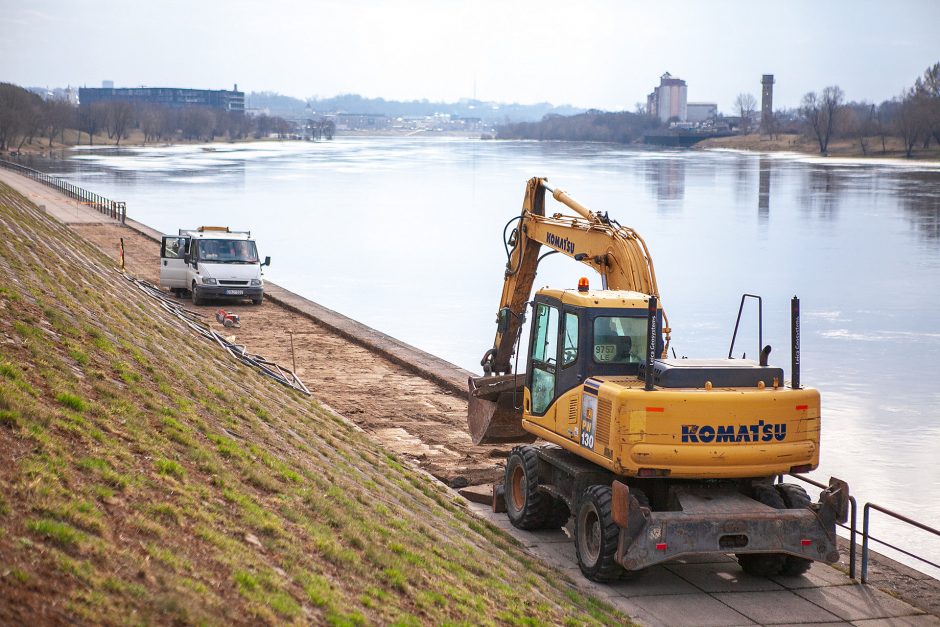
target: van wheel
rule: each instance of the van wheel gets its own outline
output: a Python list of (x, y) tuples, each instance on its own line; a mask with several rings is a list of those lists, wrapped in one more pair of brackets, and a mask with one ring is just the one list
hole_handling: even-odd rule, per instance
[(195, 306), (200, 306), (204, 304), (205, 300), (199, 293), (195, 282), (193, 282), (191, 296), (192, 294), (192, 304)]
[(251, 299), (251, 303), (256, 306), (261, 305), (263, 301), (263, 296), (259, 296), (259, 297)]
[(596, 582), (609, 582), (622, 578), (626, 572), (615, 560), (620, 530), (613, 520), (611, 511), (612, 501), (612, 492), (610, 486), (594, 485), (586, 489), (580, 498), (575, 519), (575, 546), (579, 567), (586, 578)]

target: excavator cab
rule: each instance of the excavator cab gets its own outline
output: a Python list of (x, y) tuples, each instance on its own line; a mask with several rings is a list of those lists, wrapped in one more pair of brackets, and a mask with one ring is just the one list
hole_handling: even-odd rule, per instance
[[(637, 376), (647, 343), (648, 297), (639, 293), (618, 291), (541, 290), (534, 299), (532, 328), (525, 385), (531, 397), (531, 407), (525, 408), (527, 414), (542, 415), (559, 396), (594, 376)], [(657, 316), (657, 326), (661, 328), (661, 316)]]
[[(649, 295), (623, 290), (589, 290), (583, 285), (577, 290), (542, 289), (532, 301), (532, 321), (525, 373), (475, 378), (470, 379), (470, 400), (469, 422), (471, 434), (476, 444), (532, 441), (533, 437), (521, 427), (522, 413), (538, 421), (562, 395), (594, 376), (614, 376), (635, 377), (646, 357)], [(657, 313), (657, 338), (661, 338), (662, 314), (660, 309)], [(663, 350), (662, 341), (658, 340), (657, 355)]]

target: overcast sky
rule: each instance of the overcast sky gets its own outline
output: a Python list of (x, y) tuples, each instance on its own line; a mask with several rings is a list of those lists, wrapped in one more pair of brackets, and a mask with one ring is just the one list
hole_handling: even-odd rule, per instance
[(897, 95), (940, 56), (940, 0), (848, 1), (603, 1), (421, 0), (405, 2), (370, 0), (257, 1), (253, 0), (0, 0), (0, 80), (27, 86), (100, 86), (103, 79), (113, 80), (116, 86), (172, 86), (274, 91), (301, 98), (352, 93), (389, 99), (453, 100), (468, 97), (507, 102), (568, 104), (612, 110), (633, 109), (667, 71), (687, 81), (689, 101), (717, 102), (721, 110), (730, 113), (735, 95), (747, 91), (759, 98), (761, 74), (775, 74), (775, 107), (796, 106), (803, 93), (838, 83), (849, 99), (879, 101)]

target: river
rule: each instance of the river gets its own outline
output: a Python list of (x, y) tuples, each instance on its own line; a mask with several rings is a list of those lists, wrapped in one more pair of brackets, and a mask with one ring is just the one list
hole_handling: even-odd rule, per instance
[[(642, 234), (651, 250), (677, 353), (691, 357), (726, 356), (742, 292), (763, 296), (764, 341), (774, 347), (770, 362), (789, 370), (789, 303), (796, 294), (802, 302), (802, 383), (820, 389), (823, 401), (822, 461), (814, 478), (824, 481), (832, 474), (848, 481), (860, 505), (871, 500), (937, 527), (940, 517), (940, 393), (940, 164), (824, 159), (785, 154), (763, 155), (715, 151), (647, 151), (610, 145), (417, 138), (336, 138), (329, 143), (273, 142), (187, 146), (76, 149), (67, 159), (36, 162), (36, 166), (111, 198), (127, 202), (129, 216), (165, 232), (209, 223), (253, 231), (262, 256), (271, 255), (270, 279), (313, 300), (473, 371), (479, 371), (479, 359), (492, 342), (505, 257), (502, 239), (503, 224), (519, 213), (526, 179), (542, 175), (592, 209), (601, 210)], [(940, 540), (875, 513), (872, 534), (899, 541), (909, 550), (940, 563)], [(542, 263), (536, 285), (571, 286), (589, 269), (556, 254)], [(757, 357), (756, 310), (747, 306), (735, 352)], [(921, 565), (916, 567), (938, 577), (940, 570)], [(549, 212), (565, 209), (549, 200)]]

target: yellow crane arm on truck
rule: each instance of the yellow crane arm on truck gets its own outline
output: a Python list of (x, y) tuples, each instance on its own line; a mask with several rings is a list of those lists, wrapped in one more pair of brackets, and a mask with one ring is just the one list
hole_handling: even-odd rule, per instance
[[(481, 363), (486, 374), (505, 374), (510, 372), (514, 345), (524, 318), (526, 304), (530, 298), (537, 270), (540, 249), (544, 245), (590, 267), (601, 275), (603, 289), (632, 291), (660, 297), (652, 260), (645, 242), (633, 229), (620, 225), (600, 212), (593, 213), (561, 190), (548, 187), (546, 178), (534, 177), (527, 182), (521, 215), (514, 219), (518, 221), (507, 243), (511, 247), (499, 304), (497, 331), (493, 348), (486, 352)], [(545, 191), (549, 191), (554, 199), (575, 211), (577, 216), (567, 216), (557, 213), (549, 216), (545, 214)], [(666, 321), (664, 332), (668, 344), (670, 330)]]

